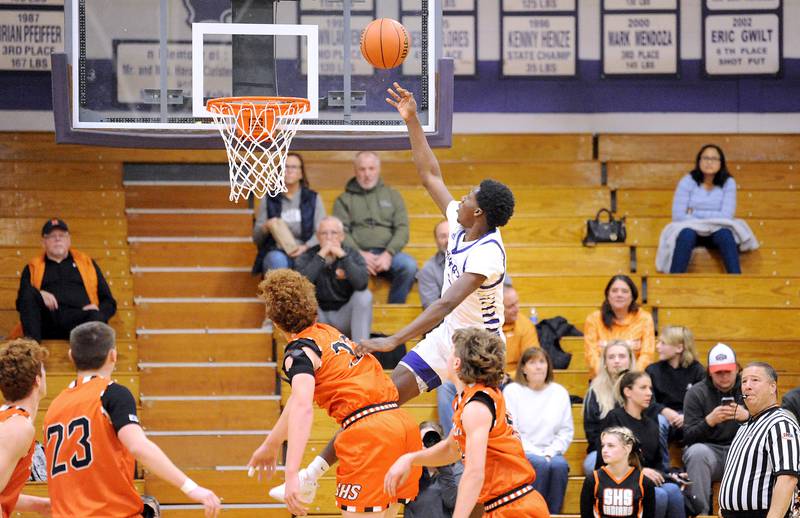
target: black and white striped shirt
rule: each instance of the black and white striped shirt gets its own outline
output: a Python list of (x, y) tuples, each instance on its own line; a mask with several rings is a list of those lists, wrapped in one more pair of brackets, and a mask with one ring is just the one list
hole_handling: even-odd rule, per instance
[(774, 484), (779, 475), (789, 475), (800, 476), (800, 429), (792, 416), (785, 410), (776, 406), (766, 410), (751, 418), (739, 428), (734, 438), (727, 456), (719, 497), (720, 509), (732, 511), (748, 511), (769, 510)]

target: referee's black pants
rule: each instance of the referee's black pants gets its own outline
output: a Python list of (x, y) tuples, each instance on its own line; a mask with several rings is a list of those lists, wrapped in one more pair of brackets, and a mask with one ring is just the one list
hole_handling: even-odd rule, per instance
[(93, 321), (103, 321), (98, 310), (85, 311), (80, 308), (65, 308), (60, 306), (57, 310), (51, 311), (45, 304), (40, 292), (30, 285), (22, 290), (17, 302), (17, 308), (19, 312), (24, 334), (26, 336), (40, 342), (44, 339), (69, 339), (69, 333), (75, 327), (83, 323)]

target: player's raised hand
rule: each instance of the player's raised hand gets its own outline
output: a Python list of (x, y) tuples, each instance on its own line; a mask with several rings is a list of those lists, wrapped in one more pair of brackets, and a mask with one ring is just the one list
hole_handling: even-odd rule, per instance
[(386, 102), (397, 109), (404, 121), (408, 121), (417, 115), (417, 104), (411, 92), (403, 88), (396, 82), (393, 83), (393, 88), (388, 88), (387, 92), (390, 96), (386, 98)]
[(248, 475), (252, 477), (254, 472), (258, 471), (258, 480), (260, 483), (263, 471), (265, 481), (269, 481), (272, 477), (276, 469), (279, 452), (277, 447), (272, 446), (265, 440), (253, 453), (247, 465), (249, 469)]
[(397, 459), (385, 476), (384, 481), (384, 492), (391, 497), (395, 497), (396, 495), (397, 487), (405, 482), (409, 475), (412, 466), (412, 462), (411, 458), (408, 454), (404, 454)]
[(296, 516), (303, 516), (307, 515), (307, 509), (303, 504), (303, 502), (300, 497), (300, 485), (298, 473), (293, 474), (286, 473), (285, 490), (285, 501), (289, 512)]
[(361, 341), (361, 342), (356, 345), (355, 351), (357, 355), (361, 355), (374, 352), (387, 352), (393, 350), (397, 345), (391, 337), (379, 337)]
[(205, 488), (199, 486), (186, 494), (189, 498), (203, 505), (206, 518), (216, 518), (219, 514), (221, 510), (221, 499), (213, 492)]

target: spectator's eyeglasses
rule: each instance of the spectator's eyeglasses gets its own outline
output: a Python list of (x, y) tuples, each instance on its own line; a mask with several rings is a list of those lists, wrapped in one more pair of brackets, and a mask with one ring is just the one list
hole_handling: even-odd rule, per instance
[(710, 162), (721, 162), (721, 158), (717, 157), (712, 157), (702, 156), (701, 159), (701, 161)]

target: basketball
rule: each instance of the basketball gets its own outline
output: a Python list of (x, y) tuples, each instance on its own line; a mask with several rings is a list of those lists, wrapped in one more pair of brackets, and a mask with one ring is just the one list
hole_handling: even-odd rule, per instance
[(362, 33), (361, 40), (361, 52), (366, 61), (376, 68), (383, 69), (390, 69), (401, 65), (408, 53), (410, 41), (408, 32), (402, 24), (395, 20), (387, 18), (380, 18), (369, 23)]

